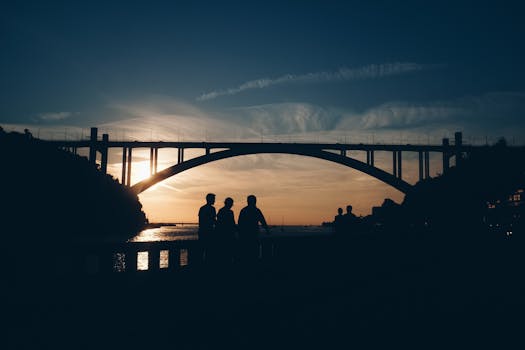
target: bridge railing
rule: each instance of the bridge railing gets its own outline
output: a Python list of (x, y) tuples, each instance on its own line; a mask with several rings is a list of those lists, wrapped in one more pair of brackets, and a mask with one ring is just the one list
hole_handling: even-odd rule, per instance
[[(180, 241), (141, 242), (109, 243), (95, 243), (76, 246), (70, 253), (74, 256), (71, 272), (78, 274), (97, 275), (143, 273), (159, 273), (174, 272), (217, 263), (207, 257), (207, 252), (197, 240), (182, 240)], [(331, 239), (330, 235), (311, 237), (280, 237), (270, 236), (262, 238), (258, 244), (258, 250), (254, 260), (258, 263), (277, 263), (285, 258), (296, 257), (299, 250), (308, 255), (315, 255), (315, 251), (324, 247)], [(226, 268), (230, 265), (243, 264), (239, 257), (243, 255), (241, 248), (234, 246), (229, 249), (225, 249), (219, 252), (221, 265)]]

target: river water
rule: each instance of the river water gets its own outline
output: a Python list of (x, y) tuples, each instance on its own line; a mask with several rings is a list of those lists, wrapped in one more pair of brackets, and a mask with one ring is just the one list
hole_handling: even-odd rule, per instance
[[(162, 226), (154, 228), (149, 228), (142, 231), (136, 236), (127, 242), (150, 242), (173, 241), (195, 240), (198, 239), (198, 225), (194, 224), (178, 224), (176, 225)], [(273, 237), (294, 237), (317, 236), (323, 236), (330, 235), (332, 231), (331, 227), (321, 226), (270, 226), (270, 235)], [(137, 270), (148, 270), (148, 251), (137, 252)], [(113, 268), (117, 271), (123, 271), (124, 269), (124, 254), (116, 254)], [(161, 251), (159, 258), (161, 268), (168, 268), (169, 252), (165, 251)], [(180, 249), (180, 265), (184, 266), (188, 264), (188, 251), (185, 249)]]
[[(166, 241), (193, 240), (198, 238), (197, 232), (199, 227), (195, 224), (179, 224), (175, 226), (161, 226), (157, 228), (151, 228), (143, 230), (136, 236), (129, 240), (131, 242), (143, 242)], [(270, 226), (270, 233), (272, 236), (285, 237), (299, 236), (303, 237), (306, 236), (329, 235), (332, 231), (330, 227), (311, 225), (313, 226)]]

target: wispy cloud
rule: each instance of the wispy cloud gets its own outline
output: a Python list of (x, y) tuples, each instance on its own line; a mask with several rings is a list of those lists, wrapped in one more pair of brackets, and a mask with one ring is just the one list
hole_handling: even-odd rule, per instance
[(52, 112), (50, 113), (42, 113), (37, 115), (38, 120), (48, 122), (59, 121), (70, 118), (74, 113), (70, 112)]
[(275, 78), (262, 78), (246, 82), (236, 87), (208, 92), (203, 94), (196, 99), (202, 101), (214, 99), (221, 96), (234, 95), (247, 90), (260, 89), (282, 84), (302, 82), (306, 83), (336, 81), (342, 81), (374, 79), (403, 74), (423, 70), (431, 66), (415, 63), (409, 63), (397, 62), (395, 63), (373, 64), (356, 68), (340, 68), (339, 70), (330, 72), (329, 71), (315, 72), (297, 75), (295, 74), (288, 74)]

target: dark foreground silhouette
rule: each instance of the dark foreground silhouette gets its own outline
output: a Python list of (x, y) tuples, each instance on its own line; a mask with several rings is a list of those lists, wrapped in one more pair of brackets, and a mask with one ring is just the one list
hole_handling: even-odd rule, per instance
[[(7, 325), (0, 346), (7, 349), (105, 348), (232, 349), (281, 349), (412, 348), (416, 349), (471, 348), (523, 348), (525, 342), (522, 338), (525, 286), (522, 276), (524, 264), (524, 242), (517, 231), (513, 236), (495, 235), (485, 226), (476, 224), (480, 212), (468, 209), (471, 199), (457, 193), (452, 197), (456, 201), (463, 199), (465, 207), (451, 202), (453, 210), (466, 209), (467, 215), (454, 215), (442, 205), (450, 197), (436, 194), (448, 188), (440, 185), (445, 178), (419, 185), (427, 188), (415, 206), (417, 193), (410, 194), (403, 206), (385, 205), (381, 226), (362, 224), (360, 232), (343, 231), (334, 236), (279, 239), (270, 235), (262, 240), (276, 242), (270, 259), (259, 259), (253, 264), (232, 264), (225, 266), (190, 264), (175, 271), (85, 273), (82, 269), (60, 274), (42, 267), (37, 277), (29, 273), (2, 284), (3, 317)], [(519, 167), (505, 167), (514, 174), (513, 169), (518, 171), (516, 183), (500, 193), (512, 192), (524, 177)], [(23, 244), (6, 248), (21, 254)], [(421, 204), (442, 201), (431, 210)], [(477, 193), (474, 185), (464, 185), (464, 189)], [(420, 212), (406, 215), (410, 207)], [(73, 265), (72, 261), (65, 259), (62, 266)]]
[(0, 228), (2, 234), (1, 243), (4, 249), (0, 257), (1, 266), (10, 266), (6, 274), (18, 269), (25, 273), (39, 275), (38, 269), (50, 263), (56, 264), (68, 262), (53, 261), (54, 254), (66, 251), (79, 242), (109, 239), (125, 240), (135, 235), (146, 225), (146, 219), (137, 196), (121, 185), (111, 176), (103, 174), (85, 158), (54, 148), (35, 138), (26, 130), (25, 134), (4, 132), (0, 129), (0, 154), (2, 161), (2, 170), (0, 176), (2, 206)]
[(490, 247), (477, 245), (455, 245), (438, 237), (422, 234), (401, 236), (385, 232), (388, 236), (373, 234), (339, 241), (333, 237), (309, 237), (284, 240), (277, 245), (277, 251), (273, 259), (259, 262), (248, 269), (243, 265), (233, 265), (219, 269), (214, 266), (187, 267), (175, 272), (147, 272), (80, 275), (59, 279), (50, 277), (47, 281), (29, 280), (17, 286), (4, 285), (3, 292), (7, 302), (3, 315), (9, 322), (7, 336), (1, 340), (11, 348), (20, 345), (30, 348), (142, 348), (166, 347), (175, 349), (214, 348), (254, 349), (323, 348), (383, 348), (387, 347), (436, 348), (466, 348), (486, 346), (507, 348), (508, 344), (522, 344), (521, 331), (523, 324), (523, 254), (509, 241), (502, 240)]

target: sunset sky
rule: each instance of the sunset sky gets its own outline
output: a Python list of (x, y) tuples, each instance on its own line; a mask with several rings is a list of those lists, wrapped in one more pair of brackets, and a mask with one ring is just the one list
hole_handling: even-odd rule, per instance
[[(9, 131), (29, 128), (35, 136), (46, 139), (79, 139), (87, 136), (92, 125), (115, 140), (312, 142), (385, 143), (440, 143), (443, 136), (452, 138), (455, 131), (463, 131), (465, 143), (491, 143), (503, 136), (512, 144), (525, 144), (525, 63), (523, 9), (519, 1), (278, 1), (237, 2), (155, 1), (3, 1), (0, 7), (0, 126)], [(234, 212), (239, 213), (248, 194), (256, 194), (260, 207), (272, 224), (316, 224), (333, 219), (337, 208), (352, 204), (357, 214), (366, 215), (387, 197), (401, 203), (404, 195), (387, 185), (355, 170), (321, 160), (289, 155), (254, 155), (223, 160), (190, 170), (167, 180), (139, 196), (150, 221), (196, 222), (197, 212), (207, 192), (217, 193), (217, 208), (228, 195), (235, 199)], [(133, 183), (148, 173), (149, 150), (134, 152)], [(413, 184), (417, 177), (416, 155), (405, 154), (403, 174)], [(176, 150), (160, 150), (159, 169), (175, 164)], [(122, 154), (116, 149), (111, 153), (109, 171), (119, 178)], [(391, 154), (376, 154), (376, 164), (390, 172)], [(431, 174), (441, 173), (439, 155), (434, 155)], [(364, 160), (364, 153), (349, 155)]]

